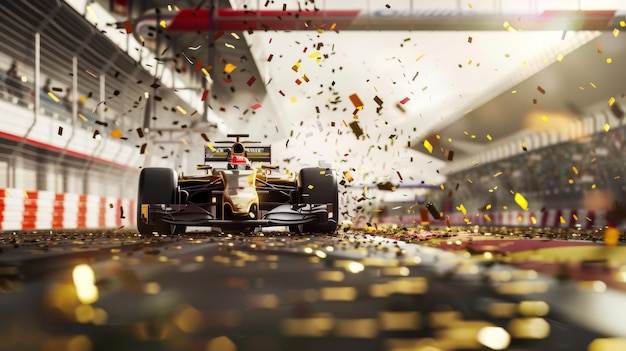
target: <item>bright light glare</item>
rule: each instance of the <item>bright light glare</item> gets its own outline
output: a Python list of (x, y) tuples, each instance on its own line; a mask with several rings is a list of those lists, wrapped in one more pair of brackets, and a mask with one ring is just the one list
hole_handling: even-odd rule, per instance
[(364, 265), (358, 262), (354, 261), (348, 264), (347, 268), (350, 272), (354, 273), (358, 273), (364, 270)]
[(80, 302), (84, 304), (89, 304), (93, 303), (97, 301), (99, 296), (98, 289), (95, 284), (95, 275), (92, 269), (89, 265), (85, 264), (80, 264), (75, 267), (72, 274), (73, 280), (76, 290), (77, 297)]
[(320, 258), (326, 258), (327, 256), (327, 255), (324, 251), (320, 250), (316, 250), (314, 254)]
[(478, 333), (477, 338), (479, 343), (491, 349), (496, 350), (504, 350), (509, 346), (510, 342), (510, 336), (508, 332), (504, 329), (500, 327), (483, 327)]

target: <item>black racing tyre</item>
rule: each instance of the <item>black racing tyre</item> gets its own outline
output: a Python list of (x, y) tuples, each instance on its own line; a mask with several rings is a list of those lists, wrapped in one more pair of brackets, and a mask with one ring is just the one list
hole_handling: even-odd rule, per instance
[(320, 167), (302, 168), (298, 175), (298, 193), (301, 203), (308, 204), (332, 204), (332, 217), (327, 221), (315, 223), (308, 223), (303, 225), (302, 231), (313, 233), (333, 233), (337, 230), (339, 209), (338, 202), (338, 187), (336, 178), (331, 169)]
[(161, 235), (183, 234), (186, 228), (183, 226), (176, 226), (157, 221), (155, 224), (146, 224), (141, 219), (141, 204), (170, 204), (175, 202), (178, 183), (178, 177), (175, 170), (168, 168), (143, 168), (139, 177), (137, 204), (137, 227), (140, 234), (145, 235), (151, 235), (154, 231)]

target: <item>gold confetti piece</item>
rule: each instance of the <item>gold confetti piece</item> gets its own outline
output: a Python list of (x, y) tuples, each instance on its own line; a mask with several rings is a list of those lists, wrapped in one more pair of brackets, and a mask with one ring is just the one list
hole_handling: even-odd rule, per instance
[(237, 66), (231, 63), (227, 63), (224, 68), (224, 73), (229, 74), (233, 72), (237, 67)]
[(467, 211), (463, 204), (458, 204), (460, 205), (456, 207), (457, 210), (463, 213), (463, 215), (466, 215), (467, 213)]
[(626, 27), (626, 21), (622, 20), (621, 22), (620, 20), (620, 27)]
[(290, 98), (290, 102), (294, 103), (297, 102), (297, 98), (294, 96)]
[(615, 104), (616, 99), (613, 97), (611, 97), (608, 101), (608, 105), (611, 106), (613, 106), (614, 102)]
[(315, 58), (321, 55), (319, 51), (314, 51), (316, 52), (313, 52), (307, 57), (311, 58)]
[(78, 113), (78, 117), (82, 119), (85, 122), (89, 121), (88, 120), (88, 118), (81, 113)]
[(416, 58), (416, 62), (420, 60), (426, 56), (426, 54), (424, 54), (420, 55), (420, 56)]
[(506, 29), (510, 32), (517, 32), (517, 30), (511, 26), (509, 22), (508, 21), (504, 21), (503, 26)]
[(614, 37), (618, 37), (620, 32), (619, 29), (615, 28), (613, 29), (613, 33), (612, 33)]
[(559, 62), (563, 62), (562, 61), (564, 57), (562, 54), (559, 54), (557, 57), (557, 61)]
[(348, 182), (352, 182), (354, 179), (349, 171), (344, 171), (343, 173), (344, 177)]
[(296, 72), (298, 72), (298, 71), (300, 67), (300, 63), (299, 62), (295, 63), (292, 67), (292, 70)]
[(97, 17), (94, 11), (90, 5), (88, 5), (87, 4), (86, 9), (90, 15), (92, 19), (96, 24), (98, 21)]
[(166, 28), (167, 26), (167, 22), (165, 20), (161, 20), (159, 23), (159, 24), (162, 28)]
[(85, 70), (86, 73), (94, 78), (98, 78), (98, 76), (94, 73), (88, 70)]
[(176, 107), (178, 111), (179, 111), (184, 115), (188, 114), (187, 113), (185, 109), (184, 109), (179, 105), (176, 106)]
[(336, 26), (336, 23), (333, 23), (330, 27), (329, 29), (332, 31), (335, 30)]
[(515, 193), (514, 199), (517, 205), (525, 211), (529, 209), (527, 199), (520, 193)]
[(537, 86), (537, 89), (540, 93), (545, 95), (546, 91), (540, 86)]
[(47, 93), (50, 98), (57, 103), (59, 103), (60, 100), (59, 99), (52, 91), (50, 91)]
[(311, 184), (306, 187), (310, 190), (312, 190), (314, 187), (314, 185)]
[(110, 133), (110, 134), (113, 138), (117, 139), (121, 138), (123, 134), (122, 133), (119, 129), (113, 129)]
[(590, 86), (594, 88), (598, 88), (597, 87), (593, 82), (590, 82)]
[(425, 139), (423, 144), (426, 150), (430, 153), (432, 153), (433, 149), (433, 147), (431, 143), (427, 140), (426, 141)]
[(490, 142), (492, 140), (492, 136), (489, 134), (487, 134), (486, 137)]
[(610, 130), (610, 125), (607, 123), (605, 123), (603, 127), (604, 131), (607, 132)]
[(493, 205), (490, 204), (486, 205), (485, 209), (488, 210), (489, 210), (493, 207), (491, 206)]
[(579, 174), (579, 173), (578, 169), (574, 166), (572, 166), (572, 169), (575, 174)]
[(215, 152), (216, 150), (212, 144), (210, 143), (208, 143), (206, 144), (208, 148), (209, 148), (211, 152)]

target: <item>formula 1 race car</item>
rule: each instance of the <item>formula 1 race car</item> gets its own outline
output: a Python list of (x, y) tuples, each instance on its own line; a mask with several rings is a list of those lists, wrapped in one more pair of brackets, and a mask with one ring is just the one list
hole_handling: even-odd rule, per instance
[[(168, 168), (145, 168), (140, 172), (137, 205), (137, 227), (141, 235), (168, 235), (185, 233), (187, 226), (204, 226), (218, 228), (225, 232), (252, 232), (259, 227), (276, 226), (288, 227), (290, 231), (301, 233), (335, 233), (338, 221), (338, 187), (336, 178), (331, 169), (323, 167), (302, 168), (297, 174), (279, 174), (278, 167), (268, 164), (253, 168), (252, 162), (271, 162), (271, 146), (244, 146), (253, 142), (240, 141), (247, 134), (229, 134), (227, 138), (236, 138), (236, 141), (219, 141), (215, 144), (229, 143), (229, 147), (214, 146), (206, 143), (204, 164), (196, 166), (198, 170), (204, 170), (206, 174), (193, 176), (179, 175), (175, 170)], [(209, 162), (226, 162), (226, 168), (214, 168)]]

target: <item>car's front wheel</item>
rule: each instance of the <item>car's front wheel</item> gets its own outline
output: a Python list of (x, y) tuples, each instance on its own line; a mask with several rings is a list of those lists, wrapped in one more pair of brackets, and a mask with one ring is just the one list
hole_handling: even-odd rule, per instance
[(157, 218), (150, 224), (146, 223), (142, 216), (142, 205), (159, 204), (169, 204), (174, 203), (178, 184), (178, 177), (175, 170), (168, 168), (145, 168), (140, 172), (137, 201), (137, 228), (140, 234), (145, 235), (151, 235), (154, 233), (161, 235), (184, 234), (186, 228), (183, 226), (176, 226), (161, 221)]
[(330, 206), (328, 218), (323, 221), (304, 224), (301, 228), (303, 232), (318, 233), (333, 233), (337, 230), (339, 209), (338, 202), (338, 186), (336, 178), (331, 169), (319, 167), (302, 168), (298, 175), (298, 193), (300, 202), (304, 204), (316, 204), (321, 205), (326, 204)]

